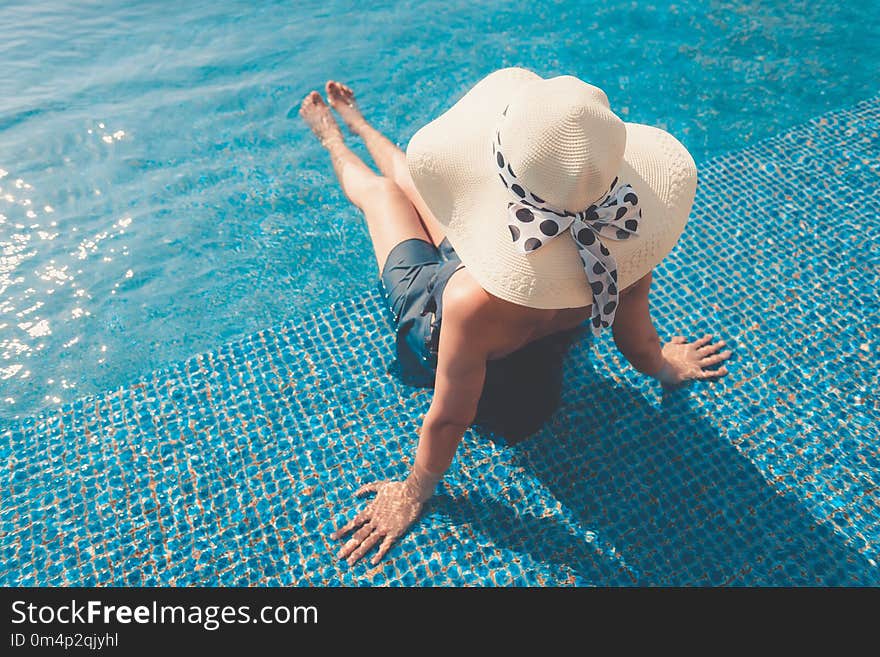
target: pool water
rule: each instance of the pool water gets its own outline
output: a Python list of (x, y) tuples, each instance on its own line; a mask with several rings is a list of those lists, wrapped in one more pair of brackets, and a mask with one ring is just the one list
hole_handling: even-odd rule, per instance
[(51, 1), (0, 8), (0, 422), (27, 416), (82, 396), (126, 384), (152, 369), (339, 300), (367, 294), (377, 274), (365, 225), (335, 184), (329, 162), (295, 113), (302, 96), (332, 77), (352, 84), (369, 119), (401, 145), (489, 71), (506, 66), (526, 66), (545, 76), (575, 74), (604, 88), (621, 118), (666, 127), (687, 145), (698, 161), (748, 145), (830, 109), (848, 106), (877, 92), (876, 64), (880, 59), (880, 3), (800, 2), (543, 2), (474, 3), (464, 2), (372, 3), (353, 15), (350, 3), (334, 2), (184, 2), (128, 2), (84, 3)]
[[(277, 324), (146, 374), (128, 385), (87, 397), (0, 429), (0, 585), (479, 585), (679, 585), (880, 585), (880, 421), (876, 353), (880, 261), (863, 247), (880, 241), (880, 101), (880, 94), (705, 163), (688, 232), (655, 272), (652, 307), (660, 335), (718, 333), (734, 350), (729, 377), (669, 393), (625, 363), (607, 334), (594, 341), (586, 328), (564, 356), (537, 366), (528, 377), (509, 377), (510, 394), (466, 431), (453, 463), (421, 518), (376, 567), (364, 560), (350, 568), (335, 556), (340, 544), (329, 535), (365, 506), (353, 494), (365, 481), (405, 476), (433, 393), (399, 383), (388, 314), (378, 289)], [(511, 417), (509, 399), (530, 398), (540, 388), (562, 392), (555, 414), (530, 404)]]

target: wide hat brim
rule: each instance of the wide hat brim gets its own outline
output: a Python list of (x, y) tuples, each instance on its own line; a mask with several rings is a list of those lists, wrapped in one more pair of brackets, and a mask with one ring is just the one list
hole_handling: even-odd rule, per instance
[[(528, 307), (550, 309), (586, 307), (594, 300), (574, 241), (563, 235), (547, 242), (542, 249), (526, 254), (515, 251), (506, 220), (510, 191), (500, 182), (492, 160), (491, 141), (503, 109), (528, 85), (545, 78), (523, 68), (504, 68), (484, 77), (447, 111), (415, 133), (406, 149), (407, 164), (415, 186), (436, 218), (445, 228), (446, 236), (473, 278), (491, 295)], [(637, 236), (624, 241), (602, 239), (618, 265), (618, 288), (624, 289), (651, 271), (674, 247), (687, 222), (696, 189), (696, 166), (686, 147), (664, 130), (639, 124), (626, 122), (626, 146), (618, 174), (619, 182), (631, 184), (639, 198), (642, 215)]]

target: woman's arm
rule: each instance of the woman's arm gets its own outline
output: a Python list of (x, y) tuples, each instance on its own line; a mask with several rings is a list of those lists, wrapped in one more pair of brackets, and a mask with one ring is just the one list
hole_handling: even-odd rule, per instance
[(612, 326), (612, 331), (615, 343), (619, 350), (635, 369), (644, 374), (657, 378), (665, 363), (659, 337), (651, 319), (649, 307), (649, 292), (653, 274), (650, 272), (631, 286), (622, 291)]
[(709, 379), (726, 375), (728, 371), (726, 367), (710, 370), (704, 368), (722, 362), (731, 356), (731, 351), (716, 353), (726, 342), (720, 341), (711, 345), (712, 334), (708, 334), (689, 344), (682, 335), (676, 335), (663, 347), (651, 318), (649, 306), (649, 294), (652, 277), (651, 271), (646, 276), (622, 292), (612, 327), (613, 337), (619, 350), (635, 369), (661, 381), (665, 387), (675, 387), (693, 379)]
[(423, 421), (415, 462), (431, 472), (444, 473), (450, 465), (463, 434), (474, 420), (485, 380), (487, 348), (482, 339), (488, 332), (480, 320), (481, 307), (469, 300), (447, 299), (445, 303), (444, 314), (439, 344), (437, 369), (432, 403)]
[(407, 478), (401, 482), (377, 482), (363, 486), (357, 494), (373, 491), (378, 495), (355, 519), (333, 534), (333, 538), (340, 538), (356, 527), (363, 525), (336, 555), (353, 564), (382, 539), (381, 546), (371, 562), (376, 564), (417, 518), (425, 501), (431, 497), (437, 484), (450, 465), (464, 433), (475, 417), (485, 378), (487, 348), (483, 337), (490, 334), (481, 320), (483, 312), (479, 299), (456, 297), (444, 300), (444, 315), (440, 336), (434, 394), (431, 405), (423, 421), (413, 466)]

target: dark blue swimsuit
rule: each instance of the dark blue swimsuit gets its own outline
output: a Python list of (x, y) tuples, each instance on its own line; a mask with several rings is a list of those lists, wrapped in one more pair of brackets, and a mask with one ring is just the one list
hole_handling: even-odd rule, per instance
[(453, 273), (464, 266), (449, 242), (444, 238), (439, 247), (419, 238), (411, 238), (396, 245), (389, 254), (379, 282), (382, 288), (397, 336), (397, 355), (400, 368), (399, 374), (406, 384), (420, 386), (432, 386), (436, 371), (440, 328), (442, 316), (442, 294), (449, 279)]

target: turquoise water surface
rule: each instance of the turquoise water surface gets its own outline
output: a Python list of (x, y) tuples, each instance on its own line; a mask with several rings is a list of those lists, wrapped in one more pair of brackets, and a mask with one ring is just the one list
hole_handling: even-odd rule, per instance
[(411, 3), (277, 2), (47, 2), (0, 4), (0, 419), (9, 420), (126, 383), (161, 364), (209, 349), (238, 336), (369, 290), (377, 273), (365, 225), (336, 186), (328, 161), (294, 112), (304, 94), (334, 77), (353, 85), (369, 118), (400, 145), (487, 73), (503, 66), (526, 66), (545, 76), (572, 73), (604, 88), (623, 119), (666, 127), (690, 148), (697, 161), (746, 146), (832, 108), (844, 107), (876, 93), (876, 64), (880, 59), (880, 3), (798, 2), (513, 2), (480, 4), (444, 1)]

